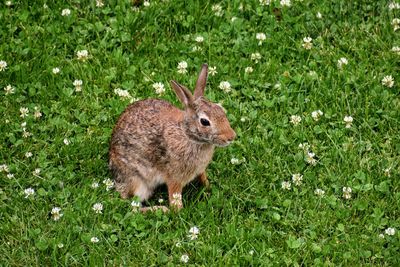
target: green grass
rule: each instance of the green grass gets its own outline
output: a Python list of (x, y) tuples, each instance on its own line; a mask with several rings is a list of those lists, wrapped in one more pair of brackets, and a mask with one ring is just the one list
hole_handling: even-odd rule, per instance
[[(2, 266), (119, 266), (180, 266), (182, 255), (189, 255), (188, 265), (211, 266), (399, 266), (400, 144), (400, 57), (391, 47), (400, 46), (399, 31), (393, 31), (392, 19), (400, 16), (400, 9), (389, 10), (387, 1), (292, 1), (291, 6), (282, 8), (277, 0), (269, 6), (261, 6), (259, 1), (221, 1), (223, 16), (216, 16), (210, 1), (152, 1), (149, 7), (141, 6), (134, 12), (132, 1), (105, 1), (105, 7), (96, 7), (96, 1), (13, 1), (11, 8), (1, 3), (0, 59), (7, 62), (7, 68), (0, 72), (0, 89), (10, 85), (16, 90), (12, 95), (1, 90), (0, 165), (5, 164), (8, 170), (0, 171), (0, 252)], [(107, 191), (103, 181), (111, 177), (107, 165), (108, 144), (114, 123), (129, 102), (114, 93), (115, 88), (127, 90), (133, 98), (159, 97), (180, 105), (167, 82), (173, 78), (193, 89), (201, 63), (217, 67), (217, 75), (209, 77), (206, 95), (210, 100), (223, 103), (238, 139), (229, 147), (217, 150), (208, 172), (212, 187), (209, 193), (194, 182), (185, 188), (183, 196), (185, 208), (178, 213), (133, 213), (129, 200), (122, 200), (114, 190)], [(308, 142), (317, 159), (316, 166), (307, 163), (299, 144)], [(282, 189), (282, 183), (297, 173), (303, 175), (302, 185), (296, 186), (292, 181), (290, 190)], [(157, 204), (160, 197), (167, 201), (166, 189), (162, 186), (148, 204)], [(167, 90), (162, 96), (157, 95), (152, 84), (162, 82)], [(188, 239), (189, 229), (195, 225), (201, 230), (196, 240)], [(50, 214), (53, 207), (60, 207), (63, 216), (56, 222)], [(313, 48), (308, 51), (302, 47), (303, 37), (312, 37)], [(218, 87), (221, 81), (229, 81), (233, 91), (226, 93)], [(187, 75), (178, 73), (177, 67), (182, 60), (188, 63)], [(394, 87), (384, 86), (381, 81), (388, 74), (394, 78)], [(77, 59), (78, 50), (88, 50), (89, 58), (85, 62)], [(95, 203), (103, 203), (103, 212), (97, 215), (92, 208)], [(73, 83), (77, 79), (83, 81), (82, 92), (76, 92)], [(310, 113), (320, 109), (324, 115), (315, 122)], [(351, 199), (343, 199), (343, 187), (351, 187)], [(303, 118), (297, 127), (290, 122), (292, 114)], [(267, 38), (262, 45), (258, 46), (257, 33), (265, 33)], [(349, 63), (339, 70), (336, 62), (344, 56)], [(354, 120), (350, 128), (345, 127), (344, 116), (352, 116)], [(257, 64), (251, 58), (251, 54), (258, 52), (262, 56)], [(27, 117), (21, 118), (20, 107), (30, 109)], [(34, 188), (35, 194), (25, 199), (26, 188)], [(313, 193), (318, 187), (326, 193), (321, 197)], [(384, 233), (387, 228), (395, 228), (394, 236)], [(72, 10), (69, 16), (60, 15), (65, 8)], [(201, 44), (194, 41), (197, 36), (205, 37)], [(35, 106), (43, 114), (35, 119)], [(60, 67), (60, 74), (51, 73), (54, 67)], [(245, 67), (252, 67), (254, 72), (245, 74)], [(231, 164), (231, 158), (238, 158), (239, 164)], [(98, 237), (99, 243), (91, 243), (91, 237)], [(99, 188), (92, 188), (92, 182), (99, 182)], [(32, 135), (25, 138), (23, 128)]]

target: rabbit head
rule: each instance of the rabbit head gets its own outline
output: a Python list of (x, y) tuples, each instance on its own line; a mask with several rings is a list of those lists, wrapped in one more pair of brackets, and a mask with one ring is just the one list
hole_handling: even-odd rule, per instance
[(171, 85), (179, 99), (185, 107), (184, 113), (183, 126), (188, 137), (195, 142), (205, 144), (210, 144), (218, 146), (227, 146), (232, 142), (236, 135), (234, 131), (231, 127), (225, 113), (224, 109), (219, 105), (206, 100), (204, 96), (208, 73), (208, 68), (207, 64), (203, 64), (201, 71), (197, 80), (195, 90), (193, 95), (186, 87), (180, 84), (175, 81), (171, 81)]

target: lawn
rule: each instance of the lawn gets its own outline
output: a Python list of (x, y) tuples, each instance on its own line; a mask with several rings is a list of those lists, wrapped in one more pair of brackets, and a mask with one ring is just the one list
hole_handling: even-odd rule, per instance
[[(247, 1), (97, 1), (93, 0), (45, 1), (2, 0), (0, 4), (0, 113), (0, 253), (2, 266), (296, 266), (400, 266), (400, 74), (400, 2), (372, 1), (251, 0)], [(183, 209), (178, 212), (135, 212), (131, 199), (123, 200), (114, 189), (108, 166), (108, 147), (112, 129), (119, 115), (130, 103), (139, 99), (160, 98), (182, 107), (168, 82), (173, 79), (193, 89), (202, 63), (210, 65), (206, 97), (224, 106), (237, 138), (229, 147), (217, 149), (207, 172), (212, 186), (209, 191), (194, 181), (183, 190)], [(146, 205), (168, 204), (166, 187), (160, 187)]]

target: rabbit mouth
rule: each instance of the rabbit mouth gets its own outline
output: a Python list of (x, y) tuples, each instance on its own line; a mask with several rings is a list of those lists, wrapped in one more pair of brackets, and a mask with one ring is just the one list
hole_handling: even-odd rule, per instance
[(232, 143), (232, 141), (216, 140), (214, 140), (214, 144), (219, 147), (226, 147)]

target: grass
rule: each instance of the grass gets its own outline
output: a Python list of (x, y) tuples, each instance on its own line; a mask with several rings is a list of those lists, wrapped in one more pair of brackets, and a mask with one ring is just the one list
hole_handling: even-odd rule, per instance
[[(221, 17), (213, 9), (214, 1), (152, 1), (148, 8), (141, 3), (135, 12), (133, 1), (105, 1), (104, 7), (96, 7), (96, 1), (13, 1), (11, 6), (1, 4), (0, 59), (7, 63), (7, 68), (0, 72), (0, 88), (12, 85), (14, 93), (1, 92), (0, 155), (0, 252), (3, 266), (77, 266), (81, 265), (172, 266), (183, 264), (181, 256), (188, 255), (188, 265), (211, 266), (369, 266), (399, 266), (400, 139), (399, 56), (391, 47), (400, 46), (399, 32), (393, 29), (392, 20), (400, 15), (399, 9), (390, 9), (387, 1), (292, 1), (291, 7), (281, 7), (278, 0), (265, 7), (257, 1), (221, 1)], [(133, 212), (129, 200), (122, 200), (114, 190), (107, 190), (103, 181), (111, 177), (107, 165), (108, 142), (116, 119), (132, 99), (161, 98), (179, 104), (167, 81), (174, 79), (193, 88), (200, 65), (205, 62), (216, 67), (218, 74), (209, 77), (206, 95), (210, 100), (223, 103), (238, 138), (229, 148), (218, 149), (207, 171), (213, 188), (208, 192), (195, 183), (186, 186), (183, 196), (185, 208), (176, 214), (159, 212), (143, 214)], [(300, 143), (308, 143), (316, 161), (315, 165), (307, 163), (307, 151), (298, 148)], [(166, 189), (161, 187), (148, 204), (157, 204), (159, 198), (167, 199)], [(189, 229), (195, 225), (201, 230), (196, 240), (188, 239)], [(152, 84), (163, 82), (166, 92), (157, 96)], [(394, 87), (383, 86), (382, 79), (390, 74), (394, 79)], [(187, 74), (178, 73), (177, 65), (182, 61), (188, 62)], [(228, 81), (233, 89), (226, 93), (218, 87), (221, 81)], [(132, 98), (122, 98), (113, 91), (118, 88), (128, 91)], [(302, 46), (304, 37), (311, 37), (313, 46), (309, 51)], [(51, 212), (54, 207), (59, 207), (63, 216), (56, 222)], [(301, 185), (295, 185), (291, 176), (298, 173), (304, 176)], [(86, 60), (79, 60), (76, 53), (86, 49), (90, 57)], [(256, 33), (264, 33), (267, 39), (259, 46)], [(95, 203), (103, 204), (102, 213), (97, 214), (92, 208)], [(74, 80), (82, 80), (82, 92), (75, 91)], [(345, 128), (344, 116), (353, 116), (351, 127)], [(311, 115), (316, 109), (324, 114), (316, 122)], [(351, 187), (350, 199), (344, 199), (343, 187)], [(291, 115), (301, 116), (298, 126), (291, 123)], [(343, 57), (349, 61), (339, 69), (337, 61)], [(21, 117), (21, 107), (30, 109), (27, 117)], [(26, 188), (34, 189), (34, 195), (25, 198)], [(251, 58), (253, 53), (261, 53), (257, 63)], [(281, 187), (284, 181), (292, 183), (288, 190)], [(62, 10), (68, 8), (71, 12), (69, 16), (62, 16)], [(321, 197), (314, 193), (320, 188), (325, 192)], [(245, 67), (253, 67), (253, 72), (245, 74)], [(199, 35), (205, 39), (200, 43), (194, 41)], [(55, 67), (60, 69), (59, 74), (52, 74)], [(92, 243), (92, 237), (97, 237), (100, 242)]]

